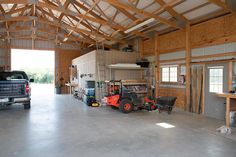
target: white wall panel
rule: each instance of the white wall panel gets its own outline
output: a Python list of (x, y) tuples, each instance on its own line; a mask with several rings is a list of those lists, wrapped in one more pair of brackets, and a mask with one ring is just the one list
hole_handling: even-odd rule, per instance
[(174, 52), (170, 53), (160, 54), (160, 60), (169, 60), (174, 59), (185, 58), (185, 51), (177, 51), (179, 52)]
[(41, 41), (37, 40), (39, 41), (35, 41), (35, 49), (50, 49), (50, 50), (55, 48), (55, 46), (54, 42), (50, 41)]
[(12, 48), (23, 48), (23, 49), (27, 48), (31, 49), (32, 48), (32, 44), (31, 40), (21, 39), (13, 39), (12, 38), (11, 43)]
[(205, 54), (204, 48), (198, 48), (196, 49), (192, 49), (192, 52), (191, 50), (192, 57), (200, 56), (204, 56)]
[(210, 55), (219, 54), (230, 52), (236, 52), (236, 42), (232, 42), (234, 43), (229, 43), (217, 45), (207, 47), (192, 49), (192, 52), (191, 53), (193, 57), (200, 56)]
[(225, 51), (225, 45), (214, 45), (216, 46), (205, 47), (204, 50), (204, 55), (210, 55), (224, 53)]
[(232, 42), (234, 43), (229, 43), (225, 44), (225, 51), (228, 52), (236, 52), (236, 42)]
[(6, 64), (6, 60), (4, 58), (0, 58), (0, 66), (4, 66)]
[[(13, 39), (12, 41), (11, 39), (11, 44), (12, 48), (17, 48), (28, 49), (32, 49), (32, 40), (20, 39)], [(48, 41), (36, 40), (34, 44), (35, 46), (34, 50), (35, 49), (51, 50), (55, 49), (55, 45), (54, 41)], [(80, 48), (75, 45), (65, 43), (60, 46), (61, 49), (77, 50)]]

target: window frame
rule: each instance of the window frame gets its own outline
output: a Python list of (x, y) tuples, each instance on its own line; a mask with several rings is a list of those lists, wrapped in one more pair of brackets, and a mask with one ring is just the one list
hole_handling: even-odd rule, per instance
[[(218, 66), (214, 67), (209, 67), (209, 77), (208, 75), (209, 81), (209, 93), (222, 93), (224, 89), (224, 67), (222, 66)], [(212, 76), (211, 74), (211, 70), (222, 70), (221, 73), (222, 74), (217, 74)], [(218, 80), (218, 81), (220, 80), (221, 82), (212, 83), (211, 80)], [(216, 90), (215, 91), (213, 87), (212, 89), (212, 86), (216, 86), (218, 89)], [(219, 91), (219, 87), (221, 88)]]
[[(167, 66), (161, 66), (160, 69), (161, 67), (160, 71), (160, 75), (161, 83), (165, 83), (176, 84), (178, 83), (179, 67), (178, 65), (171, 65)], [(170, 77), (171, 75), (171, 68), (176, 68), (176, 81), (171, 81)], [(168, 81), (163, 81), (163, 68), (168, 68)]]

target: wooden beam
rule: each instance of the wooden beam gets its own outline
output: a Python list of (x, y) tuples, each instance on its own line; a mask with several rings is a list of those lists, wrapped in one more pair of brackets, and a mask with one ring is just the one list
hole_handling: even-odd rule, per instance
[(110, 4), (118, 10), (118, 11), (122, 13), (126, 16), (133, 21), (136, 21), (137, 19), (135, 16), (130, 13), (129, 13), (126, 9)]
[(1, 13), (5, 13), (5, 11), (1, 4), (0, 5), (0, 9)]
[(230, 61), (228, 64), (228, 71), (229, 75), (227, 76), (229, 76), (228, 83), (228, 91), (232, 91), (233, 89), (233, 61)]
[(138, 14), (145, 16), (147, 18), (153, 18), (160, 22), (172, 27), (177, 28), (183, 29), (179, 27), (178, 28), (177, 24), (168, 20), (163, 18), (151, 13), (145, 11), (141, 9), (136, 8), (132, 6), (128, 5), (124, 3), (119, 2), (115, 0), (103, 0), (105, 1), (112, 5), (128, 10), (129, 10)]
[(186, 56), (185, 60), (186, 64), (186, 96), (185, 109), (186, 111), (190, 111), (191, 95), (190, 93), (191, 89), (191, 43), (190, 38), (191, 40), (190, 35), (190, 24), (187, 24), (186, 27)]
[(38, 6), (54, 10), (58, 11), (66, 15), (79, 17), (80, 18), (85, 18), (87, 20), (98, 23), (104, 25), (108, 26), (116, 30), (117, 29), (124, 31), (124, 29), (122, 27), (115, 24), (112, 24), (104, 20), (103, 20), (96, 18), (86, 15), (80, 14), (64, 8), (65, 7), (56, 7), (47, 3), (39, 2), (37, 4)]
[[(9, 29), (8, 22), (6, 20), (5, 25), (7, 30)], [(9, 31), (7, 31), (7, 32), (7, 37), (11, 36), (10, 35)], [(8, 43), (10, 43), (10, 39), (8, 39)]]
[(236, 14), (236, 12), (230, 9), (229, 6), (226, 6), (228, 5), (220, 0), (208, 0), (208, 1), (217, 5), (225, 10), (226, 10), (234, 14), (235, 16)]
[[(59, 22), (59, 19), (57, 18), (53, 15), (49, 13), (43, 9), (39, 7), (38, 7), (41, 11), (43, 13), (52, 18), (54, 18), (52, 19), (58, 23), (62, 23), (62, 21)], [(82, 25), (87, 28), (94, 32), (95, 32), (101, 35), (105, 36), (105, 35), (101, 33), (94, 29), (90, 29), (90, 28), (86, 23), (82, 22), (81, 23)], [(74, 16), (71, 16), (69, 17), (76, 21), (80, 21), (79, 20), (78, 18)], [(92, 40), (91, 37), (90, 39)], [(74, 25), (73, 27), (75, 27)], [(60, 28), (59, 26), (58, 28)], [(80, 33), (82, 33), (81, 31)]]
[(171, 15), (174, 17), (177, 17), (178, 19), (178, 17), (183, 20), (183, 21), (188, 22), (188, 19), (186, 18), (182, 15), (178, 13), (173, 9), (172, 9), (170, 5), (166, 4), (163, 0), (155, 0), (160, 6), (161, 4), (161, 8), (162, 7), (166, 5), (167, 6), (163, 9), (165, 10)]
[[(85, 11), (88, 11), (89, 8), (88, 8), (77, 1), (75, 1), (72, 3)], [(92, 10), (88, 13), (91, 15), (96, 18), (100, 19), (101, 20), (106, 20), (97, 14)], [(75, 6), (75, 8), (76, 8), (76, 7)]]
[(0, 0), (0, 4), (25, 4), (30, 3), (30, 0)]
[[(88, 35), (94, 35), (98, 34), (101, 36), (99, 37), (104, 36), (102, 38), (104, 38), (108, 40), (112, 40), (114, 38), (110, 37), (109, 37), (101, 33), (94, 29), (90, 30), (95, 33), (91, 34)], [(50, 17), (54, 19), (55, 22), (60, 23), (65, 23), (63, 21), (59, 22), (58, 19), (59, 18), (57, 18), (44, 10), (44, 9), (41, 8), (41, 11)], [(78, 18), (74, 16), (70, 16), (73, 20), (78, 21), (79, 19)], [(82, 25), (89, 29), (89, 27), (83, 22), (81, 22)], [(84, 33), (86, 32), (82, 32), (82, 31), (79, 33)], [(75, 26), (70, 26), (73, 27), (75, 28)], [(87, 29), (86, 31), (88, 32)], [(70, 30), (72, 30), (71, 28)]]
[[(98, 2), (99, 4), (100, 0), (96, 0), (92, 5), (83, 15), (83, 18), (82, 16), (76, 24), (75, 26), (76, 28), (79, 24), (80, 26), (80, 24), (84, 19), (87, 14), (97, 5)], [(68, 38), (73, 32), (73, 30), (72, 30), (67, 34)]]
[(155, 65), (156, 69), (155, 78), (156, 82), (155, 80), (155, 96), (158, 97), (159, 97), (159, 86), (161, 81), (160, 80), (160, 53), (159, 48), (160, 48), (159, 44), (160, 44), (159, 36), (156, 32), (155, 39)]
[(51, 25), (57, 26), (62, 28), (65, 29), (65, 28), (71, 30), (76, 31), (74, 32), (79, 32), (79, 33), (81, 32), (89, 35), (96, 36), (101, 38), (105, 38), (105, 39), (118, 42), (123, 42), (118, 40), (117, 40), (113, 38), (99, 34), (95, 32), (82, 29), (70, 26), (70, 25), (63, 23), (59, 23), (55, 21), (53, 22), (42, 19), (38, 19), (39, 22), (44, 23)]

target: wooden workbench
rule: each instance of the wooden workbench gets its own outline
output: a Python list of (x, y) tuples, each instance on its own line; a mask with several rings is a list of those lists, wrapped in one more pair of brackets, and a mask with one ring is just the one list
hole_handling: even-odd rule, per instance
[(74, 89), (74, 88), (78, 86), (78, 84), (66, 83), (65, 84), (68, 88), (68, 90), (69, 88), (68, 93), (71, 95)]
[(222, 97), (226, 98), (226, 126), (229, 127), (230, 127), (230, 112), (232, 111), (236, 111), (236, 94), (228, 93), (220, 93), (216, 94), (220, 97)]

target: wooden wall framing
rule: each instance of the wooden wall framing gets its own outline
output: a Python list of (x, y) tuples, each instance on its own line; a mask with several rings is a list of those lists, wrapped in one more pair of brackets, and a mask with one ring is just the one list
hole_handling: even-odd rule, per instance
[[(191, 33), (190, 31), (191, 37), (191, 48), (197, 48), (201, 47), (210, 46), (226, 43), (235, 42), (236, 40), (236, 19), (235, 15), (227, 15), (217, 18), (195, 25), (191, 26)], [(171, 32), (167, 34), (161, 35), (159, 35), (160, 45), (160, 49), (159, 47), (160, 54), (180, 51), (185, 49), (186, 45), (186, 38), (185, 31), (183, 30), (176, 30), (178, 31)], [(150, 39), (149, 39), (142, 42), (141, 41), (142, 47), (141, 53), (142, 57), (148, 56), (155, 55), (155, 50), (154, 46), (155, 44), (155, 37)]]
[(72, 61), (73, 59), (78, 57), (82, 55), (80, 51), (76, 50), (71, 50), (59, 49), (55, 49), (55, 82), (56, 84), (60, 83), (60, 78), (63, 78), (62, 85), (62, 92), (63, 94), (68, 93), (67, 86), (66, 88), (65, 83), (70, 81), (69, 68), (72, 63)]
[[(140, 43), (142, 44), (141, 55), (143, 58), (149, 56), (155, 56), (157, 69), (156, 70), (156, 96), (165, 96), (163, 95), (177, 96), (178, 100), (176, 103), (178, 107), (189, 111), (190, 95), (190, 80), (191, 82), (190, 73), (190, 69), (192, 62), (192, 60), (197, 59), (210, 58), (228, 56), (232, 56), (236, 55), (236, 52), (229, 52), (218, 54), (214, 54), (202, 56), (191, 56), (192, 49), (223, 44), (227, 43), (236, 42), (236, 19), (235, 15), (230, 14), (217, 18), (193, 26), (187, 25), (185, 30), (178, 30), (167, 34), (161, 35), (156, 35), (154, 38), (146, 40)], [(185, 88), (168, 87), (164, 87), (160, 86), (160, 64), (164, 63), (167, 64), (173, 62), (179, 62), (182, 61), (186, 66), (186, 83)], [(185, 51), (185, 57), (176, 59), (164, 60), (160, 60), (160, 55), (167, 53), (177, 52), (180, 51)], [(231, 69), (231, 73), (228, 75), (232, 75), (232, 71), (233, 61), (229, 61), (229, 69)], [(232, 76), (229, 81), (229, 90), (233, 89), (232, 88)], [(204, 113), (204, 102), (202, 102), (202, 113)], [(205, 65), (203, 62), (201, 64)]]

